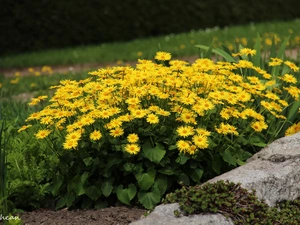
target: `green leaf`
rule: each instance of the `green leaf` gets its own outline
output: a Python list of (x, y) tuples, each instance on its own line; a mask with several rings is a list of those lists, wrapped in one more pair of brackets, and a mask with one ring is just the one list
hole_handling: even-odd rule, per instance
[(84, 184), (89, 176), (89, 172), (84, 172), (81, 176), (81, 183)]
[(95, 201), (100, 197), (102, 193), (101, 194), (100, 188), (99, 188), (94, 185), (93, 185), (89, 187), (84, 189), (85, 190), (85, 194), (90, 198)]
[(191, 158), (186, 155), (182, 153), (179, 153), (178, 158), (177, 156), (176, 162), (182, 165), (186, 163), (188, 159), (189, 160)]
[(266, 147), (267, 145), (267, 143), (259, 142), (257, 143), (251, 143), (252, 145), (260, 147)]
[[(213, 49), (212, 48), (212, 52), (224, 58), (226, 61), (231, 62), (236, 62), (236, 60), (230, 55), (221, 49), (217, 48)], [(209, 48), (209, 47), (202, 45), (195, 45), (195, 47), (197, 47), (201, 49), (207, 50), (208, 52)]]
[(108, 197), (111, 193), (113, 189), (113, 179), (106, 179), (103, 183), (102, 181), (101, 188), (102, 194), (106, 197)]
[(76, 197), (74, 193), (72, 192), (68, 192), (66, 198), (66, 203), (67, 207), (73, 206), (72, 205)]
[(194, 181), (198, 183), (200, 182), (202, 176), (204, 171), (202, 170), (204, 169), (195, 168), (197, 169), (193, 169), (190, 174), (190, 176), (193, 180)]
[(190, 180), (188, 176), (184, 173), (180, 173), (178, 177), (178, 182), (183, 182), (184, 185), (189, 185), (190, 184)]
[(221, 160), (220, 156), (213, 156), (212, 165), (212, 169), (218, 174), (220, 174), (222, 164), (222, 160)]
[(96, 209), (100, 209), (107, 208), (108, 204), (107, 201), (97, 200), (94, 207)]
[(232, 155), (231, 154), (230, 149), (228, 148), (222, 153), (221, 154), (223, 157), (224, 161), (229, 163), (231, 165), (236, 166), (236, 157)]
[(276, 57), (279, 58), (283, 58), (285, 54), (285, 50), (288, 42), (290, 38), (291, 37), (289, 37), (285, 38), (285, 39), (281, 45), (279, 49)]
[(81, 208), (84, 209), (89, 208), (93, 203), (93, 201), (89, 198), (85, 196), (85, 199), (84, 197), (81, 204)]
[(78, 175), (74, 177), (68, 184), (68, 188), (69, 190), (73, 190), (76, 194), (78, 196), (79, 196), (85, 193), (83, 186), (83, 184), (81, 180), (81, 176)]
[(245, 164), (247, 163), (242, 161), (243, 160), (237, 159), (236, 160), (237, 164), (240, 166), (241, 166)]
[(61, 176), (58, 176), (54, 177), (54, 179), (51, 185), (50, 187), (49, 185), (49, 187), (51, 191), (51, 192), (54, 196), (58, 194), (58, 191), (61, 186), (63, 183), (63, 177)]
[(213, 40), (206, 52), (204, 56), (204, 58), (212, 59), (211, 58), (212, 52), (214, 40)]
[(134, 169), (135, 168), (135, 164), (131, 163), (125, 163), (123, 166), (124, 170), (128, 172), (132, 172)]
[(155, 178), (156, 174), (155, 171), (151, 171), (146, 173), (136, 174), (135, 176), (138, 182), (139, 186), (142, 190), (147, 190), (153, 185)]
[(300, 101), (294, 101), (291, 105), (291, 106), (288, 111), (287, 117), (287, 121), (289, 121), (293, 123), (296, 121), (294, 121), (298, 114), (298, 112), (300, 105)]
[(65, 206), (67, 202), (67, 196), (60, 198), (57, 203), (55, 208), (58, 209), (59, 209)]
[(159, 143), (156, 143), (156, 146), (154, 147), (151, 146), (150, 142), (146, 142), (146, 143), (142, 145), (142, 150), (144, 157), (148, 158), (151, 161), (158, 164), (162, 159), (164, 156), (166, 152), (166, 151), (163, 146)]
[(160, 192), (161, 196), (166, 192), (168, 185), (168, 177), (164, 175), (158, 175), (153, 185), (153, 189), (158, 189)]
[(159, 170), (158, 171), (158, 172), (166, 175), (173, 175), (174, 174), (174, 170), (171, 168), (163, 168)]
[(161, 196), (159, 191), (154, 189), (150, 192), (140, 191), (138, 194), (138, 198), (140, 203), (147, 209), (152, 209), (160, 202)]
[(125, 189), (123, 189), (123, 185), (119, 185), (116, 190), (117, 196), (120, 201), (125, 204), (130, 205), (130, 201), (135, 197), (137, 190), (135, 185), (131, 184)]
[(84, 158), (83, 161), (86, 166), (88, 166), (92, 164), (93, 160), (93, 158), (91, 157), (86, 157), (88, 158)]
[(252, 57), (253, 61), (253, 65), (259, 67), (261, 66), (261, 42), (259, 33), (257, 33), (257, 36), (256, 41), (254, 45), (254, 49), (256, 50), (256, 54)]

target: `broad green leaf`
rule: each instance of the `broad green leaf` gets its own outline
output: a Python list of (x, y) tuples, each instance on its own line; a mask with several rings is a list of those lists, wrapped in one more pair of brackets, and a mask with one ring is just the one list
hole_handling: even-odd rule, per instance
[(195, 168), (197, 169), (193, 169), (190, 174), (190, 176), (193, 180), (194, 181), (198, 183), (200, 182), (202, 176), (204, 171), (202, 170), (204, 169)]
[(166, 192), (168, 185), (168, 177), (164, 175), (158, 175), (157, 178), (156, 178), (154, 183), (153, 186), (154, 189), (158, 189), (160, 192), (161, 196)]
[(151, 172), (136, 174), (135, 176), (139, 185), (139, 187), (143, 190), (147, 190), (153, 185), (155, 178), (156, 174), (155, 171), (149, 171)]
[(113, 189), (113, 179), (106, 179), (103, 183), (102, 181), (101, 188), (102, 194), (106, 197), (108, 197), (111, 193)]
[(85, 184), (86, 181), (89, 176), (89, 172), (84, 172), (81, 176), (81, 183), (84, 184)]
[(157, 190), (153, 190), (150, 192), (140, 191), (138, 194), (138, 198), (140, 203), (147, 209), (152, 209), (160, 202), (161, 198), (160, 192)]
[(93, 158), (91, 157), (86, 157), (88, 158), (84, 158), (83, 161), (87, 167), (88, 166), (91, 165), (93, 162)]
[(135, 185), (131, 184), (128, 187), (128, 188), (123, 189), (123, 185), (119, 185), (116, 190), (117, 196), (120, 201), (125, 204), (130, 205), (130, 201), (135, 197), (137, 190)]
[(66, 198), (67, 199), (66, 202), (67, 207), (73, 206), (72, 205), (76, 197), (74, 193), (72, 192), (68, 192)]
[(231, 154), (230, 149), (228, 148), (222, 153), (221, 154), (223, 157), (224, 161), (228, 162), (230, 165), (236, 166), (236, 157), (232, 155)]
[(49, 185), (49, 187), (51, 191), (51, 192), (54, 196), (58, 194), (58, 191), (61, 186), (63, 182), (63, 177), (59, 176), (56, 176), (53, 181), (51, 185), (50, 187)]
[(58, 209), (59, 209), (65, 206), (67, 202), (67, 196), (60, 198), (57, 203), (55, 208)]
[(159, 143), (154, 143), (157, 145), (154, 147), (152, 147), (150, 143), (151, 142), (146, 142), (146, 143), (142, 145), (142, 149), (143, 155), (151, 161), (158, 164), (162, 159), (164, 156), (166, 152), (166, 151), (163, 146)]
[[(221, 49), (217, 48), (214, 48), (213, 50), (212, 48), (212, 52), (224, 58), (226, 61), (231, 62), (236, 62), (236, 60), (230, 55)], [(201, 49), (207, 50), (208, 52), (209, 47), (202, 45), (195, 45), (195, 47), (197, 47)]]
[(222, 161), (220, 157), (218, 156), (214, 156), (212, 162), (212, 169), (218, 174), (220, 174), (222, 163)]
[(135, 164), (133, 163), (125, 163), (123, 166), (124, 170), (128, 172), (132, 172), (134, 170), (135, 166)]
[(81, 176), (78, 175), (74, 177), (68, 184), (68, 190), (71, 190), (75, 192), (77, 196), (79, 196), (85, 193), (83, 186), (83, 184), (81, 180)]
[(100, 188), (95, 186), (96, 185), (93, 185), (89, 187), (84, 189), (85, 190), (85, 194), (90, 198), (95, 201), (100, 197), (102, 193), (101, 194)]
[(183, 182), (184, 185), (189, 185), (190, 184), (190, 180), (188, 176), (184, 173), (180, 173), (178, 177), (178, 182)]
[(186, 155), (182, 153), (179, 153), (178, 158), (177, 156), (176, 162), (182, 165), (186, 163), (188, 159), (189, 160), (191, 158)]
[(158, 170), (158, 172), (166, 175), (173, 175), (174, 174), (174, 170), (171, 168), (165, 168)]
[(83, 199), (81, 204), (81, 208), (83, 209), (90, 208), (90, 207), (93, 203), (93, 202), (90, 198), (86, 197), (84, 198)]
[(96, 209), (100, 209), (107, 208), (108, 204), (107, 201), (97, 200), (94, 207)]

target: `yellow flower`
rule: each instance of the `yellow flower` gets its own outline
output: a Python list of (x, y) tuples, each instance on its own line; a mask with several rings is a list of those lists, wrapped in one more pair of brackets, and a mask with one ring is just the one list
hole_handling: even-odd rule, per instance
[(263, 129), (267, 129), (268, 125), (263, 121), (257, 121), (252, 123), (251, 122), (251, 127), (257, 132), (261, 132)]
[(188, 141), (180, 140), (176, 142), (176, 146), (177, 146), (179, 151), (181, 152), (185, 152), (189, 150), (190, 148), (190, 143)]
[(156, 60), (167, 61), (171, 59), (171, 54), (166, 52), (164, 52), (160, 51), (156, 53), (155, 58)]
[(148, 112), (148, 110), (138, 109), (133, 109), (135, 110), (131, 110), (131, 115), (135, 118), (142, 118), (146, 116)]
[(69, 139), (71, 140), (66, 140), (64, 144), (63, 142), (63, 148), (67, 150), (71, 149), (75, 149), (78, 145), (78, 141), (76, 140), (75, 140)]
[(208, 139), (207, 136), (201, 135), (194, 135), (192, 139), (194, 143), (198, 148), (203, 149), (207, 148), (209, 145)]
[(210, 132), (205, 129), (201, 128), (197, 128), (196, 130), (195, 128), (196, 133), (200, 135), (209, 136), (210, 136), (211, 132)]
[(251, 55), (252, 56), (256, 54), (256, 50), (255, 50), (248, 48), (244, 48), (240, 50), (240, 54), (243, 55)]
[(130, 105), (135, 105), (140, 103), (140, 99), (138, 98), (128, 98), (125, 102)]
[(278, 66), (282, 64), (283, 60), (279, 58), (271, 58), (271, 62), (269, 62), (269, 66)]
[(48, 136), (51, 132), (50, 130), (44, 129), (43, 130), (39, 130), (35, 135), (37, 139), (43, 139)]
[(121, 128), (120, 127), (110, 130), (110, 135), (114, 137), (118, 137), (123, 135), (124, 134), (124, 130)]
[(77, 131), (74, 131), (70, 133), (69, 132), (66, 136), (66, 140), (71, 140), (78, 141), (81, 137), (82, 134), (81, 131), (75, 130)]
[(151, 124), (155, 124), (159, 123), (159, 119), (156, 115), (151, 113), (151, 114), (148, 115), (146, 121)]
[(221, 123), (219, 128), (215, 128), (218, 133), (226, 135), (229, 134), (239, 135), (239, 133), (237, 132), (235, 127), (231, 125), (227, 124), (224, 124), (223, 122)]
[(183, 137), (187, 137), (193, 135), (194, 133), (194, 128), (190, 126), (181, 126), (177, 128), (176, 131), (177, 132), (179, 136)]
[(285, 133), (285, 136), (288, 136), (299, 132), (300, 130), (300, 122), (296, 124), (294, 124), (287, 129)]
[(281, 79), (286, 82), (288, 83), (292, 83), (296, 84), (297, 83), (297, 79), (292, 75), (288, 74), (284, 74), (282, 78), (278, 78)]
[(33, 125), (25, 125), (21, 127), (18, 131), (19, 132), (23, 131), (32, 126)]
[(131, 135), (130, 133), (127, 137), (128, 142), (133, 143), (134, 143), (138, 142), (139, 138), (137, 134), (133, 133)]
[(290, 70), (291, 68), (294, 72), (298, 72), (299, 71), (299, 67), (298, 67), (293, 63), (289, 61), (285, 61), (284, 64), (286, 64), (289, 68), (290, 66)]
[(130, 154), (134, 154), (134, 155), (139, 153), (140, 151), (140, 147), (136, 144), (126, 144), (125, 148), (124, 146), (125, 151), (129, 153)]
[(96, 130), (95, 130), (91, 133), (90, 134), (90, 139), (95, 141), (101, 139), (102, 135), (100, 131)]

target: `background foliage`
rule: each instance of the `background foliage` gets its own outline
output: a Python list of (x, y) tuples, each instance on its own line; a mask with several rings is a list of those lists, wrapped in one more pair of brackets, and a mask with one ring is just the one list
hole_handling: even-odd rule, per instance
[(279, 0), (251, 1), (251, 8), (248, 1), (229, 0), (225, 1), (218, 0), (210, 1), (180, 0), (92, 0), (86, 1), (80, 0), (54, 1), (46, 0), (40, 1), (36, 0), (32, 1), (28, 0), (17, 1), (3, 0), (0, 4), (0, 34), (0, 54), (4, 54), (53, 48), (58, 48), (70, 46), (128, 40), (150, 36), (189, 31), (193, 29), (203, 29), (216, 26), (222, 27), (253, 22), (294, 19), (300, 17), (300, 13), (298, 9), (299, 1), (295, 0)]

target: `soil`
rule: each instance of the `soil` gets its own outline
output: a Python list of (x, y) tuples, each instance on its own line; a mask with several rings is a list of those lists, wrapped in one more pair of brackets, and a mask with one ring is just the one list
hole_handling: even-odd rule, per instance
[(127, 225), (143, 217), (147, 212), (147, 210), (122, 206), (112, 207), (102, 209), (94, 210), (72, 210), (64, 209), (56, 211), (52, 210), (44, 209), (40, 209), (35, 211), (20, 213), (19, 217), (24, 225)]

